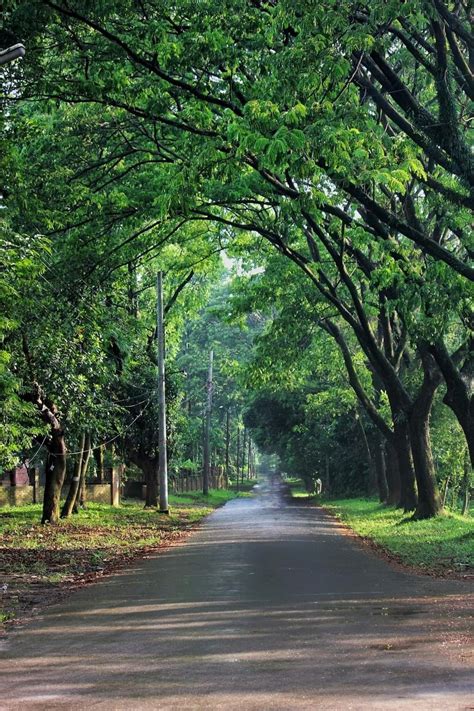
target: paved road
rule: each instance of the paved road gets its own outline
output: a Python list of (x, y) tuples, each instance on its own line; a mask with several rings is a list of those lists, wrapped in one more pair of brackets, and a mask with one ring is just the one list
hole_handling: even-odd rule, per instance
[(465, 633), (468, 620), (453, 612), (460, 595), (469, 584), (443, 581), (405, 574), (372, 555), (338, 529), (337, 524), (316, 509), (286, 505), (273, 497), (259, 496), (254, 499), (234, 500), (214, 513), (186, 542), (72, 595), (69, 599), (49, 608), (44, 615), (10, 637), (0, 667), (2, 673), (0, 708), (10, 710), (49, 709), (167, 709), (285, 710), (299, 709), (344, 710), (473, 709), (474, 687)]

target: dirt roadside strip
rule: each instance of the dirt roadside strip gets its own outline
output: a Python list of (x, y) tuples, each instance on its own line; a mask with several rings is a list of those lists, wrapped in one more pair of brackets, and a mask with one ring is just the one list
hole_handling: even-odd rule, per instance
[[(95, 583), (102, 578), (109, 576), (141, 559), (145, 559), (151, 555), (167, 549), (171, 546), (181, 542), (194, 530), (199, 526), (198, 522), (176, 532), (164, 534), (160, 543), (113, 554), (98, 568), (91, 564), (89, 571), (86, 561), (84, 572), (70, 573), (58, 582), (49, 582), (38, 576), (26, 573), (8, 573), (0, 572), (0, 607), (4, 618), (0, 630), (0, 637), (8, 633), (12, 628), (21, 626), (42, 612), (44, 608), (59, 601), (78, 589)], [(0, 554), (3, 560), (4, 550), (0, 549)]]
[(72, 592), (130, 566), (133, 562), (165, 550), (186, 538), (210, 512), (235, 496), (234, 492), (214, 492), (205, 504), (196, 497), (183, 496), (173, 502), (172, 516), (167, 517), (159, 516), (156, 511), (143, 509), (143, 503), (126, 501), (121, 508), (92, 504), (78, 515), (55, 526), (42, 526), (39, 522), (39, 506), (17, 507), (0, 513), (0, 636), (37, 615), (46, 607), (66, 597)]
[(344, 535), (348, 536), (357, 542), (363, 547), (370, 550), (379, 557), (383, 558), (386, 562), (399, 569), (415, 575), (426, 576), (437, 578), (460, 580), (470, 581), (474, 579), (474, 570), (465, 571), (440, 568), (429, 568), (412, 565), (404, 561), (402, 557), (371, 538), (360, 534), (351, 527), (349, 523), (343, 520), (332, 510), (322, 505), (316, 507), (325, 515), (331, 518), (337, 525), (339, 531)]
[(474, 516), (464, 516), (448, 510), (436, 518), (414, 520), (410, 513), (383, 504), (374, 498), (326, 499), (308, 495), (301, 491), (301, 486), (292, 486), (290, 499), (291, 505), (301, 506), (323, 511), (341, 526), (341, 532), (351, 536), (389, 562), (415, 574), (469, 581), (474, 576)]

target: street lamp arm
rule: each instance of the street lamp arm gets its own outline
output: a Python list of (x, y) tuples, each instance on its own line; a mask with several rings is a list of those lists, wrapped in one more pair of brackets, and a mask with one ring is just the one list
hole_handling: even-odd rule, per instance
[(4, 50), (0, 50), (0, 65), (2, 65), (15, 60), (21, 58), (25, 56), (25, 48), (23, 44), (19, 43)]

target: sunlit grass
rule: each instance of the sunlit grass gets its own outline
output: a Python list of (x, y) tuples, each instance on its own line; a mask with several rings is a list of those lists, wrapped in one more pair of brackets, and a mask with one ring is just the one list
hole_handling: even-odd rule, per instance
[(466, 571), (474, 567), (474, 519), (453, 513), (447, 512), (437, 518), (415, 521), (398, 509), (387, 507), (374, 500), (357, 498), (336, 500), (324, 503), (324, 507), (353, 529), (358, 535), (371, 540), (399, 558), (403, 562), (425, 570), (450, 571)]
[(217, 507), (236, 497), (238, 493), (228, 490), (211, 490), (206, 498), (201, 491), (169, 496), (170, 515), (162, 515), (155, 509), (145, 509), (142, 501), (125, 501), (117, 508), (104, 504), (88, 503), (86, 509), (57, 524), (44, 526), (40, 524), (41, 504), (2, 508), (0, 512), (0, 530), (2, 554), (1, 574), (24, 574), (29, 573), (51, 580), (81, 572), (102, 568), (116, 557), (128, 557), (141, 549), (156, 546), (172, 540), (182, 531), (190, 528)]
[(31, 598), (51, 595), (51, 591), (65, 583), (69, 584), (121, 567), (136, 556), (173, 542), (217, 507), (236, 497), (250, 495), (232, 490), (210, 490), (208, 497), (197, 491), (169, 497), (170, 515), (161, 514), (155, 509), (145, 509), (143, 501), (125, 501), (117, 508), (104, 504), (88, 503), (86, 509), (54, 525), (41, 526), (41, 504), (1, 508), (0, 513), (0, 584), (7, 592), (2, 594), (0, 613), (0, 625), (28, 611)]

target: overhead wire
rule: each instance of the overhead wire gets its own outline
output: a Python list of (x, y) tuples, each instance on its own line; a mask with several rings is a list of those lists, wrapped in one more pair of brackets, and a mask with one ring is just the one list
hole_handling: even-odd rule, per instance
[[(135, 423), (142, 416), (149, 405), (152, 399), (150, 398), (144, 407), (140, 412), (123, 430), (113, 437), (103, 442), (96, 446), (85, 449), (80, 450), (71, 452), (67, 452), (63, 455), (66, 459), (73, 456), (82, 455), (87, 452), (92, 452), (98, 450), (102, 447), (106, 446), (124, 435)], [(51, 452), (50, 456), (56, 457), (60, 455)], [(40, 446), (40, 448), (42, 447), (47, 437), (47, 435)]]

